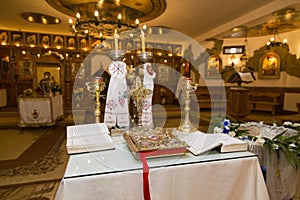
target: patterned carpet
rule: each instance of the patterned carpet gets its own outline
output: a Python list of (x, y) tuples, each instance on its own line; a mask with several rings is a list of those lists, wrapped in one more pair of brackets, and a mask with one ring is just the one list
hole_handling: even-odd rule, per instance
[[(68, 159), (65, 147), (65, 134), (66, 126), (64, 122), (60, 122), (52, 127), (29, 128), (25, 128), (24, 132), (29, 132), (36, 136), (35, 140), (17, 159), (3, 160), (0, 161), (0, 199), (16, 200), (20, 199), (53, 199), (60, 180), (62, 179)], [(21, 132), (17, 128), (15, 131)], [(13, 145), (11, 148), (14, 149)]]

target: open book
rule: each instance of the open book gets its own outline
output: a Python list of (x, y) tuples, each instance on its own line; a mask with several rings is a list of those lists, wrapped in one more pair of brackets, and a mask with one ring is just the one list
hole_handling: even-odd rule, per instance
[(67, 145), (66, 143), (67, 151), (70, 155), (71, 154), (87, 152), (103, 150), (114, 149), (114, 144), (109, 134), (109, 131), (107, 126), (103, 123), (95, 123), (93, 124), (85, 124), (81, 125), (67, 126)]
[(182, 138), (180, 139), (186, 142), (189, 146), (187, 149), (191, 152), (196, 155), (209, 151), (217, 147), (220, 147), (220, 152), (227, 152), (242, 151), (246, 151), (248, 148), (248, 143), (239, 139), (230, 136), (226, 134), (208, 134), (198, 131), (194, 132), (189, 135)]
[(231, 76), (228, 80), (229, 83), (233, 83), (240, 82), (250, 83), (255, 80), (256, 80), (254, 76), (253, 72), (236, 72), (231, 75)]

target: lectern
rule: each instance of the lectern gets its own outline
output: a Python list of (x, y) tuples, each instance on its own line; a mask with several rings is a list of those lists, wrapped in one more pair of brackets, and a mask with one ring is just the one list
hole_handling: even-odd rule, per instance
[(240, 73), (233, 73), (229, 79), (228, 82), (233, 83), (238, 83), (238, 87), (231, 87), (230, 90), (229, 99), (228, 110), (228, 114), (238, 119), (242, 119), (247, 116), (250, 112), (249, 108), (248, 110), (249, 89), (247, 89), (241, 86), (242, 83), (251, 83), (255, 78), (252, 72), (244, 73), (238, 72)]

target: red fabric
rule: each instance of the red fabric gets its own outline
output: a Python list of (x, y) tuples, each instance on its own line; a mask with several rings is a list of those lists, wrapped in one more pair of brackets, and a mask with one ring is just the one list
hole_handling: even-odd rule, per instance
[(149, 169), (146, 158), (146, 154), (144, 153), (140, 153), (140, 160), (142, 161), (143, 165), (143, 186), (144, 200), (151, 200), (149, 185), (148, 174), (149, 176)]

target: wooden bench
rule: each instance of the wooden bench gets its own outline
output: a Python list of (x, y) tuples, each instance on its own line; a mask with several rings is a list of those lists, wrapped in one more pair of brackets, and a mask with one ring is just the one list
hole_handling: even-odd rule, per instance
[(273, 93), (249, 93), (248, 107), (250, 110), (263, 111), (270, 111), (274, 116), (277, 112), (277, 111), (281, 112), (282, 111), (283, 103), (283, 94)]

